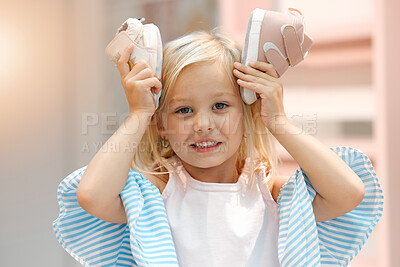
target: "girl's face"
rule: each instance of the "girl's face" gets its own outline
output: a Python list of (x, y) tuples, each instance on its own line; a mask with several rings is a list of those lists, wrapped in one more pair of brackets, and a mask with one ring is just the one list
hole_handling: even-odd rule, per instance
[[(160, 135), (169, 140), (171, 147), (183, 162), (197, 168), (208, 168), (218, 166), (233, 167), (236, 160), (238, 149), (242, 140), (244, 131), (242, 124), (243, 118), (243, 111), (242, 102), (238, 88), (232, 85), (232, 82), (221, 64), (214, 62), (200, 62), (188, 66), (183, 69), (179, 75), (175, 84), (171, 89), (170, 96), (166, 106), (166, 124), (163, 125), (164, 129), (159, 130)], [(215, 148), (207, 151), (197, 149), (192, 145), (201, 141), (201, 139), (210, 139), (219, 143)]]

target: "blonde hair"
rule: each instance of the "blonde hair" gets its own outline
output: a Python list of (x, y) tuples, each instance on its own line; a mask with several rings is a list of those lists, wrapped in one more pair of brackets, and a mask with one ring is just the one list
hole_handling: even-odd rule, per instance
[[(169, 92), (174, 85), (181, 71), (187, 66), (196, 62), (213, 61), (221, 63), (224, 67), (232, 82), (232, 86), (239, 88), (236, 82), (237, 78), (232, 74), (234, 62), (240, 62), (241, 52), (241, 48), (232, 40), (214, 29), (210, 32), (204, 31), (197, 31), (183, 36), (166, 44), (164, 48), (162, 74), (163, 89), (160, 100), (160, 106), (155, 112), (152, 121), (143, 136), (136, 153), (138, 159), (145, 169), (139, 168), (136, 161), (136, 157), (134, 157), (133, 164), (138, 171), (149, 173), (155, 175), (166, 174), (172, 171), (160, 158), (171, 158), (175, 153), (169, 145), (166, 149), (162, 145), (162, 139), (157, 130), (157, 127), (162, 127), (164, 118), (163, 115), (166, 109), (167, 100), (170, 99)], [(278, 158), (276, 153), (272, 135), (265, 126), (261, 120), (259, 107), (257, 101), (249, 106), (242, 101), (244, 115), (243, 120), (244, 137), (239, 147), (236, 167), (239, 174), (246, 158), (250, 156), (250, 168), (251, 172), (250, 179), (251, 184), (253, 184), (254, 174), (262, 169), (264, 169), (273, 176), (277, 176), (277, 170)], [(152, 170), (153, 164), (157, 167)], [(162, 170), (169, 170), (163, 173)], [(254, 163), (258, 159), (258, 164)], [(154, 164), (156, 162), (161, 164)]]

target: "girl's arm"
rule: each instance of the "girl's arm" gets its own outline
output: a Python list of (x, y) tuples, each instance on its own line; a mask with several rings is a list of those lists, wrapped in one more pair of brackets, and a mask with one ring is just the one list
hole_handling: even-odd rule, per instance
[(329, 220), (340, 216), (354, 209), (363, 199), (365, 192), (363, 181), (357, 175), (337, 154), (325, 146), (317, 139), (312, 136), (305, 133), (285, 117), (280, 120), (277, 120), (274, 128), (271, 132), (280, 143), (296, 161), (306, 174), (317, 193), (312, 204), (313, 206), (316, 222)]
[(248, 66), (235, 62), (233, 74), (238, 78), (237, 83), (241, 86), (254, 91), (261, 97), (257, 100), (260, 106), (260, 115), (265, 125), (280, 143), (298, 163), (309, 179), (312, 185), (317, 192), (313, 202), (314, 213), (317, 222), (332, 219), (344, 214), (352, 210), (362, 201), (365, 191), (364, 184), (354, 171), (336, 154), (313, 137), (302, 132), (302, 130), (288, 120), (284, 111), (283, 102), (283, 90), (282, 85), (274, 68), (270, 63), (259, 62), (249, 62)]
[(158, 94), (162, 87), (161, 83), (149, 66), (145, 61), (139, 61), (130, 69), (128, 62), (134, 47), (132, 45), (127, 47), (118, 61), (117, 66), (121, 76), (121, 82), (124, 89), (129, 106), (129, 116), (119, 128), (102, 147), (93, 158), (88, 165), (81, 179), (77, 192), (77, 199), (82, 208), (94, 216), (105, 221), (119, 223), (126, 223), (127, 219), (120, 195), (126, 183), (127, 179), (137, 147), (142, 137), (148, 126), (155, 111), (155, 105), (151, 90)]
[(94, 216), (105, 221), (116, 223), (126, 223), (127, 220), (124, 208), (119, 194), (124, 188), (136, 149), (150, 121), (151, 117), (145, 113), (139, 113), (137, 114), (130, 114), (119, 128), (107, 141), (92, 159), (88, 165), (81, 179), (77, 192), (77, 199), (81, 207), (89, 213)]

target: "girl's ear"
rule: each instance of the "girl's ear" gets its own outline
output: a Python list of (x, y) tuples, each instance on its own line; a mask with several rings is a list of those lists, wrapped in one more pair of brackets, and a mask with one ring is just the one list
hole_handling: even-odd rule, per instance
[(165, 128), (163, 126), (161, 121), (159, 121), (161, 120), (157, 121), (156, 126), (158, 134), (162, 137), (165, 136)]
[(165, 137), (164, 130), (158, 130), (158, 133), (161, 138)]

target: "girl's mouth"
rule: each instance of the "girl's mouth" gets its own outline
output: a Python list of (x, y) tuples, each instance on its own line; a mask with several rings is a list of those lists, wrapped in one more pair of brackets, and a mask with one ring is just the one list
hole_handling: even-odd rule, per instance
[(196, 145), (192, 144), (191, 147), (197, 152), (209, 152), (214, 150), (218, 148), (222, 143), (223, 142), (219, 142), (215, 145), (206, 147), (197, 147)]

